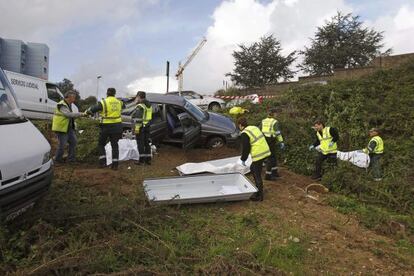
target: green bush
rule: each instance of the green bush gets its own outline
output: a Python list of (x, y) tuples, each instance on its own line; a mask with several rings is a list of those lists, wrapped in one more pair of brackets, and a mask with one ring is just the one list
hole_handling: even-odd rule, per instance
[[(98, 160), (98, 148), (99, 126), (99, 122), (95, 120), (87, 119), (78, 119), (77, 122), (77, 126), (78, 132), (77, 136), (78, 140), (77, 151), (77, 159), (80, 161), (89, 162), (93, 162)], [(79, 133), (80, 130), (83, 133)]]
[[(77, 128), (77, 160), (83, 162), (95, 162), (98, 158), (98, 151), (99, 123), (98, 121), (87, 118), (81, 118), (76, 120)], [(31, 122), (35, 123), (34, 124), (41, 132), (49, 142), (52, 146), (52, 151), (56, 150), (55, 149), (55, 145), (57, 145), (57, 141), (55, 135), (51, 129), (51, 121), (43, 120), (36, 120)]]
[(314, 166), (314, 153), (309, 152), (307, 148), (314, 140), (314, 132), (311, 128), (314, 119), (321, 117), (325, 119), (328, 125), (338, 128), (340, 135), (339, 150), (344, 151), (358, 150), (366, 147), (369, 140), (367, 130), (373, 127), (381, 128), (385, 146), (383, 161), (384, 180), (378, 183), (372, 181), (368, 171), (341, 161), (335, 171), (329, 171), (324, 175), (323, 182), (335, 192), (358, 196), (361, 200), (394, 209), (402, 212), (413, 213), (414, 207), (414, 146), (414, 61), (399, 68), (381, 71), (369, 76), (354, 80), (343, 80), (333, 81), (325, 85), (316, 85), (296, 86), (288, 90), (279, 98), (265, 100), (262, 105), (255, 105), (247, 103), (243, 106), (251, 111), (247, 115), (250, 124), (258, 124), (266, 115), (266, 111), (271, 107), (278, 107), (280, 111), (278, 116), (287, 147), (284, 153), (279, 153), (278, 159), (294, 171), (300, 173), (309, 175), (312, 171)]

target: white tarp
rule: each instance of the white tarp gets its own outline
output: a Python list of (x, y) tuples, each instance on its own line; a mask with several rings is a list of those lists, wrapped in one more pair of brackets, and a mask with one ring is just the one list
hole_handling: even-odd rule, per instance
[[(139, 160), (139, 153), (137, 147), (137, 143), (135, 139), (134, 140), (130, 139), (120, 139), (118, 143), (119, 149), (119, 161), (134, 160)], [(108, 143), (105, 147), (107, 165), (110, 165), (112, 162), (112, 148), (110, 143)]]
[(356, 150), (358, 151), (343, 152), (339, 151), (337, 153), (337, 158), (341, 160), (350, 162), (356, 166), (360, 167), (361, 168), (368, 168), (370, 163), (370, 159), (369, 155), (360, 150)]
[(183, 175), (187, 175), (208, 172), (217, 174), (230, 173), (238, 173), (245, 174), (250, 172), (250, 166), (252, 162), (250, 154), (246, 162), (246, 166), (243, 166), (240, 161), (240, 156), (237, 156), (228, 158), (212, 160), (204, 162), (194, 163), (186, 163), (176, 167), (176, 169)]

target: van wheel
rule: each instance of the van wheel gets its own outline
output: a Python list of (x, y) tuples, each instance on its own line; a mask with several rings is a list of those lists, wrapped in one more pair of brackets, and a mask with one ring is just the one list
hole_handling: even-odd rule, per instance
[(221, 137), (213, 137), (209, 139), (207, 143), (207, 148), (211, 149), (215, 149), (222, 148), (225, 144), (225, 142), (223, 138)]
[(220, 104), (216, 102), (214, 102), (212, 103), (208, 106), (209, 111), (210, 110), (216, 112), (220, 110), (221, 108)]

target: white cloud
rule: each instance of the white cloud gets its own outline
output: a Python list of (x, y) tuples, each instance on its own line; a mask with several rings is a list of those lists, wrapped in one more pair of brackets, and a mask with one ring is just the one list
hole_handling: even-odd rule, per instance
[(140, 77), (154, 74), (154, 73), (146, 60), (137, 58), (131, 58), (118, 52), (105, 52), (105, 54), (112, 53), (109, 57), (99, 58), (94, 62), (82, 64), (70, 78), (83, 97), (90, 95), (96, 95), (97, 81), (97, 76), (100, 75), (102, 76), (99, 83), (99, 98), (103, 97), (107, 88), (110, 87), (115, 87), (117, 90), (117, 95), (124, 96), (131, 92), (127, 84), (133, 80)]
[[(253, 0), (237, 0), (233, 1), (223, 1), (220, 6), (215, 9), (213, 16), (214, 21), (213, 25), (208, 28), (206, 36), (207, 42), (198, 54), (184, 71), (183, 78), (184, 89), (193, 89), (205, 93), (211, 93), (218, 89), (224, 78), (224, 74), (231, 71), (233, 63), (232, 51), (237, 48), (237, 44), (254, 42), (269, 31), (271, 24), (269, 17), (276, 3), (262, 4)], [(201, 38), (194, 41), (194, 48)], [(191, 53), (194, 49), (192, 48), (187, 52)], [(159, 78), (152, 78), (156, 81)]]
[[(100, 84), (102, 97), (106, 88), (112, 86), (116, 87), (121, 95), (139, 90), (158, 92), (165, 91), (166, 79), (152, 67), (153, 56), (140, 57), (138, 52), (127, 48), (127, 44), (140, 45), (138, 32), (143, 29), (150, 30), (155, 39), (160, 29), (157, 24), (139, 25), (139, 20), (147, 7), (164, 3), (158, 0), (92, 0), (88, 1), (80, 0), (63, 1), (59, 0), (20, 0), (12, 1), (0, 0), (0, 10), (3, 11), (0, 19), (1, 37), (22, 39), (26, 41), (47, 42), (51, 48), (51, 59), (54, 52), (73, 54), (72, 70), (65, 69), (64, 74), (71, 79), (84, 96), (96, 94), (96, 75), (103, 75)], [(345, 0), (274, 0), (270, 1), (248, 0), (224, 0), (214, 11), (211, 17), (213, 22), (204, 34), (207, 39), (207, 43), (184, 72), (184, 89), (190, 89), (205, 93), (213, 93), (222, 86), (225, 74), (232, 71), (234, 62), (232, 54), (239, 44), (249, 44), (256, 41), (261, 37), (273, 33), (281, 42), (285, 54), (302, 48), (309, 43), (309, 38), (313, 36), (317, 28), (338, 11), (351, 12), (358, 8), (356, 4), (351, 4)], [(414, 51), (414, 7), (411, 3), (397, 8), (393, 7), (393, 1), (380, 1), (383, 8), (382, 15), (366, 24), (380, 31), (385, 31), (384, 36), (387, 47), (392, 47), (395, 54)], [(73, 36), (74, 41), (84, 38), (71, 49), (54, 47), (60, 39), (73, 29), (78, 34), (85, 29), (92, 31), (101, 31), (99, 38), (103, 40), (86, 49), (89, 43), (96, 42), (85, 39), (86, 34), (82, 36)], [(168, 18), (154, 18), (154, 22), (162, 21), (180, 23)], [(171, 90), (177, 90), (177, 82), (171, 78), (170, 84)], [(201, 38), (201, 33), (199, 37), (193, 39), (193, 48)], [(359, 7), (369, 9), (369, 4)], [(169, 9), (176, 6), (167, 4)], [(177, 53), (171, 52), (172, 57)], [(92, 47), (94, 51), (88, 52)], [(188, 53), (192, 50), (189, 46)]]
[[(167, 80), (165, 76), (156, 76), (154, 77), (147, 77), (141, 78), (132, 82), (128, 85), (127, 86), (129, 93), (127, 94), (131, 95), (135, 95), (137, 91), (144, 91), (156, 93), (165, 93), (166, 91)], [(170, 77), (169, 80), (169, 91), (177, 91), (178, 89), (178, 81)]]
[[(0, 17), (1, 37), (21, 39), (21, 40), (47, 43), (51, 49), (51, 59), (56, 51), (63, 55), (69, 55), (74, 57), (69, 61), (74, 63), (74, 73), (66, 72), (65, 76), (72, 80), (76, 87), (84, 97), (91, 95), (96, 95), (97, 81), (96, 76), (101, 74), (99, 97), (105, 96), (106, 87), (116, 87), (119, 95), (125, 95), (128, 91), (126, 85), (138, 77), (154, 74), (149, 63), (145, 59), (131, 55), (125, 47), (126, 43), (131, 41), (133, 37), (133, 28), (127, 23), (131, 21), (136, 22), (147, 7), (157, 4), (159, 0), (124, 0), (120, 1), (106, 0), (73, 0), (69, 1), (51, 0), (28, 0), (10, 1), (0, 0), (0, 9), (2, 13)], [(111, 29), (115, 29), (114, 33), (101, 42), (101, 47), (90, 52), (90, 56), (83, 54), (84, 50), (91, 50), (87, 48), (94, 43), (92, 36), (87, 40), (83, 40), (69, 49), (66, 45), (61, 45), (58, 40), (72, 30), (79, 28), (87, 29), (87, 27), (97, 30), (106, 29), (106, 34)]]
[(405, 5), (405, 6), (400, 7), (396, 14), (392, 15), (388, 15), (382, 16), (373, 22), (367, 22), (367, 24), (373, 27), (379, 31), (384, 31), (384, 36), (385, 46), (388, 48), (392, 48), (394, 54), (399, 54), (413, 52), (414, 50), (414, 40), (412, 39), (414, 36), (414, 6)]
[(53, 0), (24, 0), (12, 1), (0, 0), (0, 9), (2, 12), (0, 19), (0, 24), (2, 31), (2, 36), (9, 38), (15, 38), (25, 40), (51, 42), (57, 35), (61, 34), (70, 29), (91, 24), (104, 23), (109, 24), (122, 21), (133, 16), (138, 16), (141, 10), (147, 5), (151, 5), (157, 2), (153, 0), (124, 0), (120, 1), (106, 0), (73, 0), (69, 1)]
[(225, 1), (217, 7), (212, 17), (214, 21), (213, 25), (208, 28), (206, 37), (208, 41), (205, 47), (187, 69), (184, 75), (184, 85), (186, 89), (192, 89), (211, 94), (221, 87), (226, 73), (232, 71), (234, 61), (231, 53), (237, 49), (239, 44), (249, 44), (256, 41), (264, 35), (273, 34), (280, 40), (284, 49), (284, 54), (303, 48), (315, 31), (317, 26), (322, 24), (339, 10), (347, 12), (352, 10), (342, 0), (333, 0), (329, 1), (319, 0), (310, 1), (306, 0), (297, 0), (273, 1), (266, 4), (252, 0), (236, 0), (232, 1)]

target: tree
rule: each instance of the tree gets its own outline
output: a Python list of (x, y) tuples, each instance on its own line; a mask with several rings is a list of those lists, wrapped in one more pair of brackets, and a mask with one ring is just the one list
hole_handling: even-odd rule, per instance
[(84, 99), (80, 99), (76, 104), (79, 108), (79, 110), (84, 111), (89, 107), (95, 105), (97, 102), (97, 100), (95, 96), (88, 96), (88, 97)]
[(233, 73), (227, 73), (226, 76), (230, 76), (232, 81), (237, 85), (250, 88), (255, 87), (263, 87), (267, 85), (276, 84), (280, 78), (287, 79), (293, 77), (294, 73), (289, 67), (295, 59), (295, 51), (286, 56), (282, 56), (281, 51), (282, 51), (281, 44), (272, 34), (266, 37), (262, 37), (259, 42), (256, 42), (249, 46), (243, 45), (239, 45), (240, 49), (232, 53), (235, 60), (235, 67)]
[(64, 94), (69, 91), (73, 91), (77, 93), (76, 101), (77, 103), (80, 99), (80, 95), (79, 91), (74, 88), (74, 84), (71, 81), (71, 80), (64, 78), (62, 81), (57, 83), (57, 85), (60, 91)]
[[(314, 39), (311, 39), (311, 46), (300, 52), (304, 56), (304, 60), (300, 67), (303, 71), (316, 75), (324, 75), (331, 74), (335, 68), (350, 68), (362, 66), (366, 66), (372, 59), (381, 54), (380, 50), (383, 48), (383, 32), (378, 32), (363, 26), (363, 22), (359, 21), (359, 16), (353, 16), (351, 13), (344, 15), (339, 11), (336, 16), (332, 17), (330, 21), (326, 22), (324, 26), (318, 28)], [(391, 53), (391, 49), (387, 49), (382, 55), (387, 55)]]

